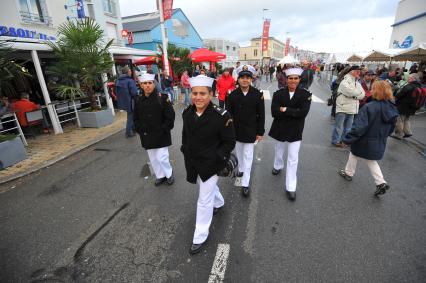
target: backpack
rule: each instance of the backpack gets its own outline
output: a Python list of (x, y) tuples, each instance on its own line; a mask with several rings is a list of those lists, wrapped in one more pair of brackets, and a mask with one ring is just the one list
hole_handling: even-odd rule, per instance
[(412, 93), (412, 99), (413, 107), (416, 111), (418, 110), (425, 105), (426, 97), (426, 87), (417, 87)]

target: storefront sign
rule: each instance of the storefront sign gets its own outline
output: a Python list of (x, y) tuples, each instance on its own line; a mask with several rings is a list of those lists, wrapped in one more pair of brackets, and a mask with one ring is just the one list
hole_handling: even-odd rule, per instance
[(54, 40), (57, 38), (56, 37), (37, 32), (37, 31), (20, 28), (3, 26), (0, 26), (0, 36), (6, 36), (24, 38), (36, 39), (47, 40)]
[(408, 35), (401, 44), (398, 40), (394, 40), (393, 43), (393, 48), (399, 48), (406, 49), (412, 47), (413, 43), (413, 37), (412, 35)]

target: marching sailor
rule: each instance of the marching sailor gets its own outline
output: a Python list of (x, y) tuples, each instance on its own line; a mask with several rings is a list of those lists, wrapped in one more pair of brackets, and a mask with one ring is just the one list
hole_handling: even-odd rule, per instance
[(270, 130), (269, 135), (276, 140), (274, 163), (272, 173), (274, 175), (278, 175), (284, 167), (284, 161), (283, 159), (285, 143), (288, 143), (288, 148), (286, 172), (286, 182), (285, 184), (287, 197), (294, 202), (296, 198), (297, 172), (298, 160), (298, 156), (301, 143), (305, 120), (310, 108), (312, 95), (307, 89), (298, 87), (303, 69), (297, 68), (290, 68), (285, 71), (287, 78), (288, 85), (274, 93), (271, 108), (271, 112), (274, 119)]
[(235, 146), (235, 132), (230, 113), (215, 105), (211, 101), (213, 95), (211, 87), (214, 79), (200, 75), (199, 76), (190, 78), (192, 104), (185, 109), (182, 114), (183, 120), (182, 143), (181, 151), (184, 155), (185, 165), (187, 176), (187, 181), (191, 183), (198, 183), (199, 187), (199, 194), (197, 203), (196, 222), (192, 245), (189, 251), (191, 255), (199, 252), (207, 239), (212, 218), (224, 204), (224, 200), (217, 185), (218, 177), (217, 172), (224, 168), (228, 161), (231, 152)]
[(264, 98), (262, 93), (251, 85), (254, 73), (244, 66), (242, 70), (238, 74), (238, 80), (239, 88), (235, 89), (229, 96), (227, 101), (226, 108), (232, 116), (236, 134), (236, 145), (235, 150), (238, 161), (238, 177), (242, 177), (242, 194), (247, 197), (250, 191), (249, 188), (250, 176), (253, 158), (254, 143), (262, 140), (265, 131), (264, 127), (265, 119)]
[(140, 136), (142, 147), (146, 149), (148, 153), (149, 159), (156, 177), (155, 186), (158, 186), (165, 182), (169, 185), (173, 185), (174, 179), (172, 169), (169, 159), (169, 153), (168, 148), (171, 144), (171, 131), (174, 126), (175, 113), (167, 94), (159, 94), (155, 89), (154, 79), (155, 75), (147, 73), (141, 76), (140, 79), (143, 94), (136, 99), (134, 114), (135, 130)]

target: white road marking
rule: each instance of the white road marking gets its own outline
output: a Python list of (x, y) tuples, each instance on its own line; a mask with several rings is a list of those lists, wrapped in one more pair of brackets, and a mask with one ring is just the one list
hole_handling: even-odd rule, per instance
[(227, 263), (229, 255), (230, 249), (230, 245), (228, 244), (219, 244), (217, 250), (217, 251), (209, 278), (208, 282), (210, 283), (219, 282), (223, 282), (225, 276), (225, 272), (227, 267)]
[(312, 101), (316, 103), (325, 103), (325, 101), (314, 95), (312, 95)]

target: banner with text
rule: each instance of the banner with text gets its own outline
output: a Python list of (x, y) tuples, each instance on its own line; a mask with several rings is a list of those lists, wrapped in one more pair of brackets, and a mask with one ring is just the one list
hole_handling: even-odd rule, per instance
[(162, 3), (164, 21), (171, 18), (172, 14), (173, 6), (173, 0), (163, 0)]
[(265, 19), (263, 26), (262, 43), (262, 52), (267, 51), (268, 49), (269, 32), (270, 24), (270, 19)]
[(284, 56), (287, 56), (289, 52), (290, 42), (290, 38), (287, 38), (286, 40), (285, 47)]

